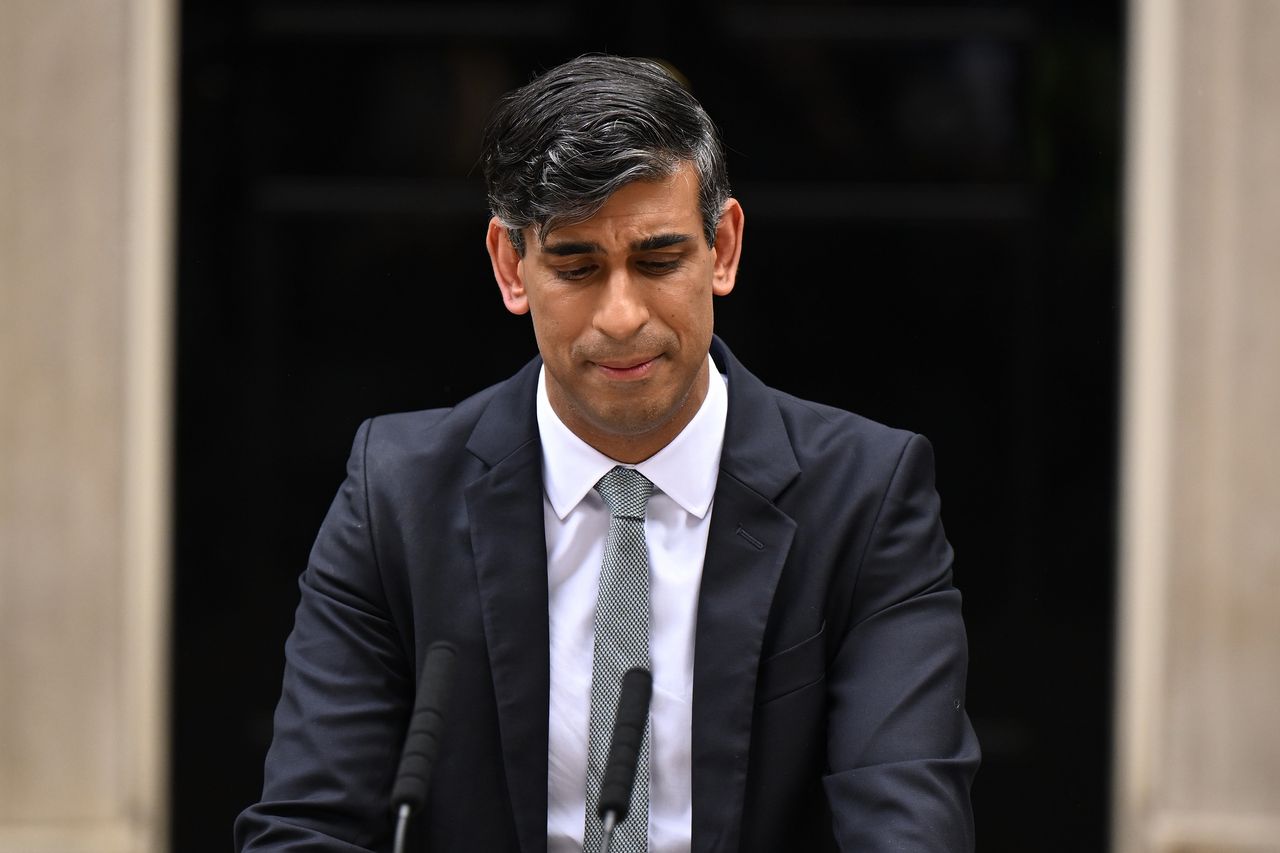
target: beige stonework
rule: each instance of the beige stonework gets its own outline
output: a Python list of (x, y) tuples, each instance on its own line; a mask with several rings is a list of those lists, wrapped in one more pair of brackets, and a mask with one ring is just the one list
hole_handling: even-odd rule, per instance
[(1115, 853), (1187, 853), (1280, 851), (1280, 493), (1280, 58), (1280, 3), (1275, 0), (1134, 0), (1131, 21), (1125, 414), (1116, 788)]
[(169, 3), (157, 0), (8, 0), (0, 4), (0, 851), (136, 852), (162, 849), (164, 836), (165, 645), (164, 620), (167, 583), (169, 299), (172, 24)]

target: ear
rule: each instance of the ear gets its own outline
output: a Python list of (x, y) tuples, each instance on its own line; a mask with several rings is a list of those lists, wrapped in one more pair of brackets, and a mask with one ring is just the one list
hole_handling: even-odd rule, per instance
[(508, 311), (518, 315), (527, 313), (529, 309), (527, 294), (524, 286), (522, 260), (511, 242), (507, 228), (494, 216), (489, 222), (486, 238), (486, 245), (491, 261), (496, 281), (502, 293), (504, 303)]
[(721, 218), (716, 230), (716, 242), (713, 251), (715, 255), (713, 272), (712, 293), (718, 296), (724, 296), (731, 292), (735, 283), (741, 253), (744, 224), (744, 214), (741, 206), (735, 198), (729, 198), (726, 202)]

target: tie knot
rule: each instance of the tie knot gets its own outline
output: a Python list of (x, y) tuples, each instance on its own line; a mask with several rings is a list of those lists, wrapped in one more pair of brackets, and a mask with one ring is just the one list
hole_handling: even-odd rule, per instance
[(595, 488), (609, 508), (612, 516), (617, 517), (643, 519), (647, 502), (653, 490), (653, 483), (634, 469), (617, 466), (605, 474), (596, 484)]

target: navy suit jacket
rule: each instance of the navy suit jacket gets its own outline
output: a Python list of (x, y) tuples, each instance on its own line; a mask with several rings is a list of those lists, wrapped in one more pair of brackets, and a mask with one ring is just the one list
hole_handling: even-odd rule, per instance
[[(712, 356), (728, 380), (728, 417), (697, 613), (692, 728), (692, 851), (969, 851), (974, 846), (969, 791), (980, 753), (964, 708), (967, 655), (959, 592), (952, 585), (952, 555), (940, 522), (930, 445), (924, 438), (768, 389), (715, 340)], [(358, 851), (390, 849), (389, 792), (426, 647), (445, 637), (460, 648), (452, 711), (426, 809), (414, 829), (424, 851), (546, 852), (549, 638), (541, 456), (534, 404), (539, 361), (452, 409), (379, 417), (359, 428), (344, 483), (319, 533), (301, 588), (261, 801), (240, 815), (235, 831), (238, 850)]]

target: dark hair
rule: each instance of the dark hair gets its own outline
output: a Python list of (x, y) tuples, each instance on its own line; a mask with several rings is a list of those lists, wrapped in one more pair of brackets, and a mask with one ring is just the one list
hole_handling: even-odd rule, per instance
[(585, 55), (557, 67), (502, 97), (485, 131), (482, 164), (492, 213), (508, 229), (513, 245), (522, 256), (525, 250), (521, 228), (534, 227), (540, 241), (554, 227), (580, 222), (596, 214), (614, 192), (629, 182), (667, 178), (687, 162), (692, 163), (699, 178), (699, 203), (706, 241), (713, 246), (717, 227), (730, 190), (718, 131), (696, 99), (665, 69), (653, 61), (601, 55)]

